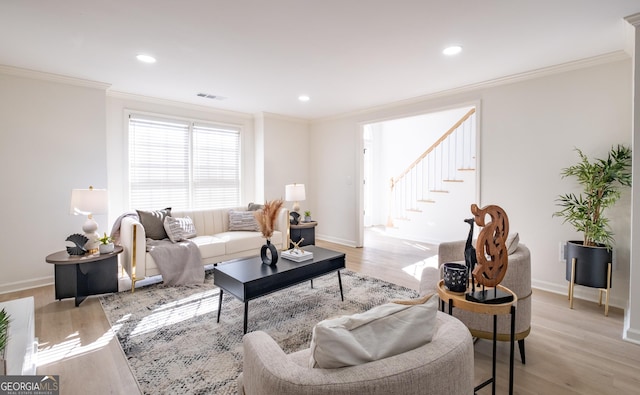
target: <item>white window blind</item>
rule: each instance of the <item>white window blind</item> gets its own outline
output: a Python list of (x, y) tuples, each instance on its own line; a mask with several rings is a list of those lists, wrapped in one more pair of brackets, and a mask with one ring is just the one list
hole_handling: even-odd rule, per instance
[(179, 120), (165, 119), (144, 115), (132, 114), (129, 119), (129, 207), (133, 209), (155, 209), (169, 207), (176, 209), (232, 207), (240, 205), (240, 131), (234, 129)]

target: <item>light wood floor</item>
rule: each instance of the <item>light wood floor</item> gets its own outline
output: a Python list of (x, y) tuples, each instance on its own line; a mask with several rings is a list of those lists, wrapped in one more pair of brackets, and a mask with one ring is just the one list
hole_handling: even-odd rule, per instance
[[(576, 300), (573, 311), (569, 309), (566, 296), (534, 290), (532, 328), (530, 336), (526, 338), (527, 364), (523, 366), (516, 356), (515, 375), (515, 394), (640, 394), (640, 346), (621, 340), (623, 325), (623, 312), (612, 307), (609, 317), (604, 317), (602, 309), (593, 302)], [(140, 392), (124, 356), (96, 297), (87, 298), (78, 309), (71, 299), (56, 302), (52, 285), (40, 288), (0, 295), (0, 302), (30, 295), (35, 297), (36, 335), (39, 339), (38, 374), (56, 374), (60, 376), (62, 394), (134, 394)], [(365, 238), (365, 247), (359, 249), (318, 241), (317, 245), (345, 252), (349, 269), (415, 289), (418, 287), (421, 268), (432, 263), (436, 246), (386, 238), (380, 234), (368, 232)], [(475, 370), (476, 384), (485, 380), (491, 374), (491, 343), (482, 339), (475, 346)], [(499, 343), (497, 393), (506, 395), (508, 380), (508, 343)], [(490, 386), (480, 390), (478, 394), (491, 394)]]

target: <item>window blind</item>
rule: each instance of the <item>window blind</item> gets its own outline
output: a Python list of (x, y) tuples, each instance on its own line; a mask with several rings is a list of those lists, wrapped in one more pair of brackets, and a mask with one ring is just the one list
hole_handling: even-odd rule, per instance
[(187, 121), (158, 118), (145, 115), (132, 114), (129, 119), (129, 207), (135, 209), (153, 209), (171, 207), (175, 209), (231, 207), (238, 206), (240, 199), (240, 131), (232, 129)]

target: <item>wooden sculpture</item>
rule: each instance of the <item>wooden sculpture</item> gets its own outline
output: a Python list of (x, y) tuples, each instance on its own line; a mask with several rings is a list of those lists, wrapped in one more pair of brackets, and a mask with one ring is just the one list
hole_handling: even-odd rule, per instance
[[(508, 264), (508, 254), (506, 246), (506, 241), (509, 231), (509, 223), (508, 218), (505, 212), (501, 207), (494, 205), (490, 205), (480, 209), (476, 204), (472, 204), (471, 211), (475, 218), (475, 222), (478, 226), (483, 227), (479, 234), (476, 246), (477, 263), (473, 273), (473, 277), (478, 284), (489, 287), (494, 287), (502, 281), (506, 273)], [(485, 223), (485, 218), (488, 214), (491, 218), (491, 222)]]

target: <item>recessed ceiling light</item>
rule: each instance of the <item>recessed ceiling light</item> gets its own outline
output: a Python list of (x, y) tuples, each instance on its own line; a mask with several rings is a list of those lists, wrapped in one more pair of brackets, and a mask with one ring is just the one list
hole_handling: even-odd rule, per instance
[(140, 54), (136, 56), (137, 60), (138, 60), (145, 63), (155, 63), (156, 61), (156, 60), (153, 56), (142, 54)]
[(298, 100), (302, 102), (306, 102), (310, 100), (310, 97), (306, 95), (300, 95), (298, 98)]
[(443, 50), (443, 54), (451, 56), (451, 55), (455, 55), (461, 52), (462, 48), (462, 47), (458, 45), (453, 45), (455, 46), (450, 46), (446, 48)]

